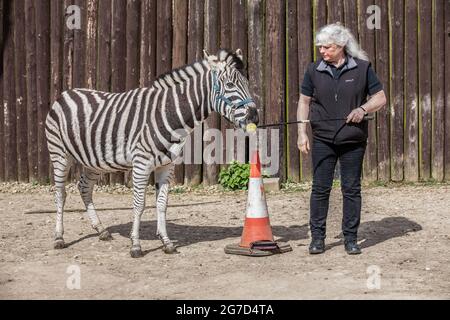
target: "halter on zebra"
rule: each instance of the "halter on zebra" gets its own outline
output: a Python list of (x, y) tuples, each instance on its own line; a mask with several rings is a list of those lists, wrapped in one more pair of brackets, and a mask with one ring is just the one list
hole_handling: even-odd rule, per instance
[(96, 213), (92, 198), (93, 188), (99, 177), (100, 173), (132, 170), (134, 220), (131, 233), (131, 257), (142, 257), (139, 235), (140, 220), (145, 207), (145, 196), (147, 183), (151, 173), (155, 173), (157, 223), (157, 233), (163, 244), (163, 250), (167, 253), (175, 253), (175, 247), (166, 232), (166, 213), (169, 186), (174, 170), (174, 161), (179, 157), (186, 138), (195, 127), (203, 122), (213, 110), (218, 112), (237, 127), (245, 128), (248, 123), (258, 123), (257, 109), (249, 93), (248, 81), (243, 74), (242, 53), (239, 49), (234, 53), (221, 49), (217, 55), (210, 55), (205, 51), (205, 59), (195, 63), (172, 71), (157, 78), (150, 88), (142, 88), (122, 93), (109, 93), (84, 89), (76, 89), (65, 91), (53, 104), (46, 119), (46, 133), (50, 158), (54, 167), (56, 215), (55, 249), (65, 248), (63, 237), (63, 213), (66, 196), (65, 186), (70, 167), (75, 161), (83, 165), (84, 171), (78, 185), (79, 190), (92, 226), (98, 233), (101, 240), (111, 240), (111, 235), (103, 226)]

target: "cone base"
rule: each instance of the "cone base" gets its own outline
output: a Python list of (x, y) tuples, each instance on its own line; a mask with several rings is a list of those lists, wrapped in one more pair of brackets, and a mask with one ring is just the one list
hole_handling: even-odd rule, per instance
[(224, 250), (226, 254), (230, 254), (250, 256), (256, 257), (269, 256), (276, 254), (280, 254), (292, 251), (292, 247), (288, 244), (280, 243), (278, 243), (278, 249), (274, 250), (261, 250), (242, 247), (238, 244), (234, 244), (228, 245), (224, 248)]

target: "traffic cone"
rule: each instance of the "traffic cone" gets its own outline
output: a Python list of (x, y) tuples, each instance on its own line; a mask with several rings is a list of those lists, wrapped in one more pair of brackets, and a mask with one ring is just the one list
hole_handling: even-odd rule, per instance
[(265, 197), (264, 188), (261, 172), (261, 166), (258, 151), (255, 151), (252, 157), (252, 160), (250, 166), (250, 173), (248, 189), (248, 197), (245, 222), (240, 244), (241, 247), (250, 248), (251, 244), (257, 241), (273, 241), (273, 237), (268, 213), (267, 204)]
[(229, 245), (225, 247), (225, 252), (231, 254), (237, 254), (255, 256), (265, 256), (290, 251), (293, 249), (288, 245), (281, 245), (275, 242), (273, 236), (265, 196), (263, 181), (261, 174), (261, 165), (258, 151), (256, 150), (252, 156), (252, 160), (250, 164), (250, 175), (248, 189), (248, 196), (245, 221), (240, 243), (239, 245)]

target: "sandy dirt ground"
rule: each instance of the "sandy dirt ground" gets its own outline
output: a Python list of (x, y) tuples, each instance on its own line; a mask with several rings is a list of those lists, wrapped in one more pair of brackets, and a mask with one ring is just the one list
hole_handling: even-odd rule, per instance
[(178, 254), (168, 255), (162, 252), (160, 242), (156, 237), (155, 204), (154, 194), (149, 194), (141, 228), (143, 258), (133, 260), (129, 255), (132, 195), (96, 193), (95, 200), (101, 220), (115, 238), (109, 242), (100, 241), (91, 227), (78, 194), (68, 194), (64, 219), (66, 248), (62, 250), (53, 250), (54, 214), (53, 196), (50, 192), (30, 193), (0, 193), (0, 299), (417, 299), (450, 299), (450, 185), (433, 186), (372, 187), (363, 189), (363, 210), (359, 238), (364, 253), (358, 256), (350, 256), (345, 253), (341, 239), (342, 200), (339, 188), (334, 188), (331, 197), (327, 234), (327, 250), (323, 255), (310, 256), (307, 251), (309, 240), (308, 216), (310, 191), (296, 192), (278, 192), (266, 194), (273, 232), (276, 239), (290, 243), (294, 251), (285, 254), (257, 258), (224, 254), (226, 244), (238, 243), (241, 235), (247, 198), (245, 192), (206, 194), (200, 192), (174, 193), (170, 195), (168, 213), (168, 233), (178, 246)]

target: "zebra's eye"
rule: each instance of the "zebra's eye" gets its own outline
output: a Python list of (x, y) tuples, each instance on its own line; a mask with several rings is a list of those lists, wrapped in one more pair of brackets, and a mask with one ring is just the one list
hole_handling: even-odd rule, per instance
[(231, 89), (230, 90), (235, 88), (235, 84), (231, 82), (227, 82), (225, 85), (227, 89)]

